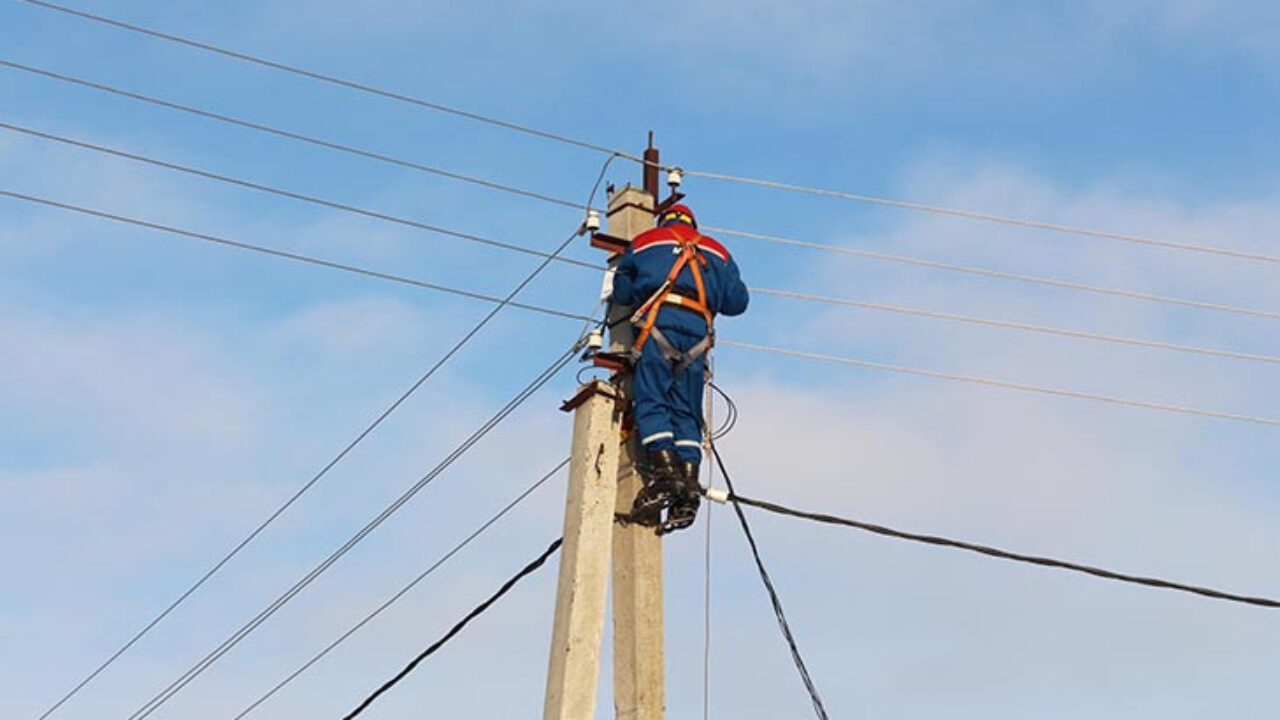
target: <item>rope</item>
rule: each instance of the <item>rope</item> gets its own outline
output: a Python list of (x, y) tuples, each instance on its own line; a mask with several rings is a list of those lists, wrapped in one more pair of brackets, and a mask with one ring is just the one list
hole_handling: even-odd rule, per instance
[(1274, 426), (1280, 426), (1280, 419), (1246, 415), (1144, 401), (1056, 388), (1052, 388), (981, 377), (956, 374), (904, 366), (747, 343), (721, 340), (718, 345), (736, 348), (843, 364), (885, 371), (971, 383), (1035, 393), (1069, 397), (1099, 402), (1235, 421)]
[(1062, 288), (1092, 293), (1192, 307), (1202, 309), (1276, 319), (1280, 319), (1280, 312), (1247, 308), (1224, 304), (1178, 298), (1122, 289), (1111, 288), (1049, 278), (1011, 273), (919, 258), (877, 252), (725, 228), (706, 227), (706, 231), (734, 236), (852, 256), (912, 265), (995, 278)]
[(988, 546), (960, 541), (938, 536), (918, 534), (851, 519), (793, 509), (772, 503), (736, 495), (730, 487), (731, 497), (734, 502), (779, 514), (830, 524), (845, 526), (881, 535), (914, 542), (965, 550), (1007, 560), (1067, 570), (1121, 582), (1194, 594), (1215, 599), (1270, 608), (1280, 608), (1280, 600), (1240, 595), (1200, 586), (1178, 583), (1160, 579), (1120, 573), (1095, 567), (1050, 558), (1011, 552)]
[(242, 711), (233, 720), (240, 720), (293, 681), (400, 599), (422, 581), (487, 530), (567, 465), (570, 460), (566, 458), (550, 471), (510, 502), (495, 515), (479, 527), (400, 590), (328, 645), (318, 653)]
[(1133, 243), (1184, 251), (1189, 251), (1271, 263), (1280, 263), (1280, 257), (1248, 252), (1230, 248), (1175, 242), (1133, 234), (1119, 233), (971, 211), (957, 208), (891, 199), (726, 174), (685, 169), (685, 175), (824, 196), (866, 203), (976, 220)]
[(54, 10), (103, 24), (194, 48), (368, 94), (406, 103), (562, 143), (643, 163), (643, 159), (605, 146), (538, 129), (396, 92), (240, 52), (91, 13), (41, 0), (21, 0), (32, 5)]
[(212, 120), (285, 138), (344, 153), (481, 186), (566, 207), (580, 208), (578, 203), (548, 195), (434, 167), (413, 161), (280, 128), (186, 105), (96, 82), (8, 60), (0, 59), (1, 66), (92, 89)]
[(438, 650), (462, 630), (472, 620), (485, 612), (499, 599), (509, 591), (522, 579), (540, 568), (561, 546), (563, 539), (556, 539), (539, 557), (527, 565), (514, 576), (501, 586), (497, 592), (470, 612), (443, 636), (412, 660), (409, 664), (360, 703), (352, 712), (345, 716), (343, 720), (350, 720), (358, 716), (374, 702), (377, 698), (390, 689), (411, 672), (424, 660)]
[(711, 449), (717, 465), (725, 479), (736, 515), (743, 530), (759, 573), (769, 596), (777, 622), (790, 651), (793, 662), (810, 697), (815, 713), (820, 720), (827, 720), (828, 716), (821, 699), (801, 655), (781, 603), (771, 579), (761, 559), (757, 545), (741, 507), (730, 476), (716, 447), (713, 443)]

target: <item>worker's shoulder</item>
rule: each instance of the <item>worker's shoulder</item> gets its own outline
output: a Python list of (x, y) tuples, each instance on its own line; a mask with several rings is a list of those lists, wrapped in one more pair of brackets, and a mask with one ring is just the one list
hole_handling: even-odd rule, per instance
[(649, 229), (636, 236), (632, 243), (632, 252), (636, 253), (658, 247), (679, 246), (682, 240), (686, 243), (696, 238), (699, 248), (727, 263), (731, 259), (728, 251), (721, 243), (711, 236), (703, 234), (692, 228), (680, 225)]
[(638, 252), (655, 247), (671, 245), (679, 245), (679, 239), (671, 228), (659, 228), (648, 229), (635, 237), (631, 245), (633, 252)]
[(698, 246), (705, 251), (713, 255), (717, 256), (723, 261), (727, 263), (730, 259), (730, 253), (722, 244), (713, 237), (703, 234), (699, 241)]

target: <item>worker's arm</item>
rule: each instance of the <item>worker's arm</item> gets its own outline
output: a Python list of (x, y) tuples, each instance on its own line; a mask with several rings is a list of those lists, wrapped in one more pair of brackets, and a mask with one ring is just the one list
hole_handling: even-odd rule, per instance
[(636, 301), (635, 292), (636, 266), (634, 256), (629, 244), (622, 260), (617, 267), (613, 280), (612, 301), (620, 305), (634, 305)]
[(749, 295), (747, 287), (741, 278), (739, 268), (731, 256), (724, 267), (724, 275), (720, 284), (720, 302), (718, 310), (722, 315), (733, 316), (739, 315), (746, 311), (749, 301)]

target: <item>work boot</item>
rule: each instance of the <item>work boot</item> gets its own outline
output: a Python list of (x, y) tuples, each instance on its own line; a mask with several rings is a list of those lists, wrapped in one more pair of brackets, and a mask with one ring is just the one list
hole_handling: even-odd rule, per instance
[(679, 490), (675, 493), (668, 509), (666, 519), (658, 528), (658, 534), (662, 535), (689, 527), (695, 522), (697, 513), (700, 506), (701, 488), (699, 481), (699, 463), (692, 461), (683, 461), (679, 468)]
[(680, 470), (677, 466), (677, 457), (671, 449), (660, 449), (648, 454), (647, 462), (640, 467), (643, 484), (633, 503), (632, 516), (634, 521), (644, 526), (658, 526), (661, 521), (661, 513), (671, 502), (680, 489)]

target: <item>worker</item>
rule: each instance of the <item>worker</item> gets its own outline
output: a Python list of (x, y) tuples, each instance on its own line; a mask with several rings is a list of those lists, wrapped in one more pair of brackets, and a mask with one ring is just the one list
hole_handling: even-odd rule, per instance
[(656, 526), (661, 535), (693, 524), (700, 502), (699, 470), (702, 450), (703, 412), (707, 353), (714, 341), (714, 317), (718, 314), (736, 316), (746, 311), (749, 298), (737, 265), (723, 245), (700, 232), (692, 209), (677, 203), (658, 213), (657, 226), (638, 235), (627, 249), (614, 275), (612, 298), (616, 304), (636, 307), (632, 319), (635, 331), (633, 409), (636, 432), (644, 452), (639, 465), (644, 484), (634, 503), (633, 516), (640, 522)]

